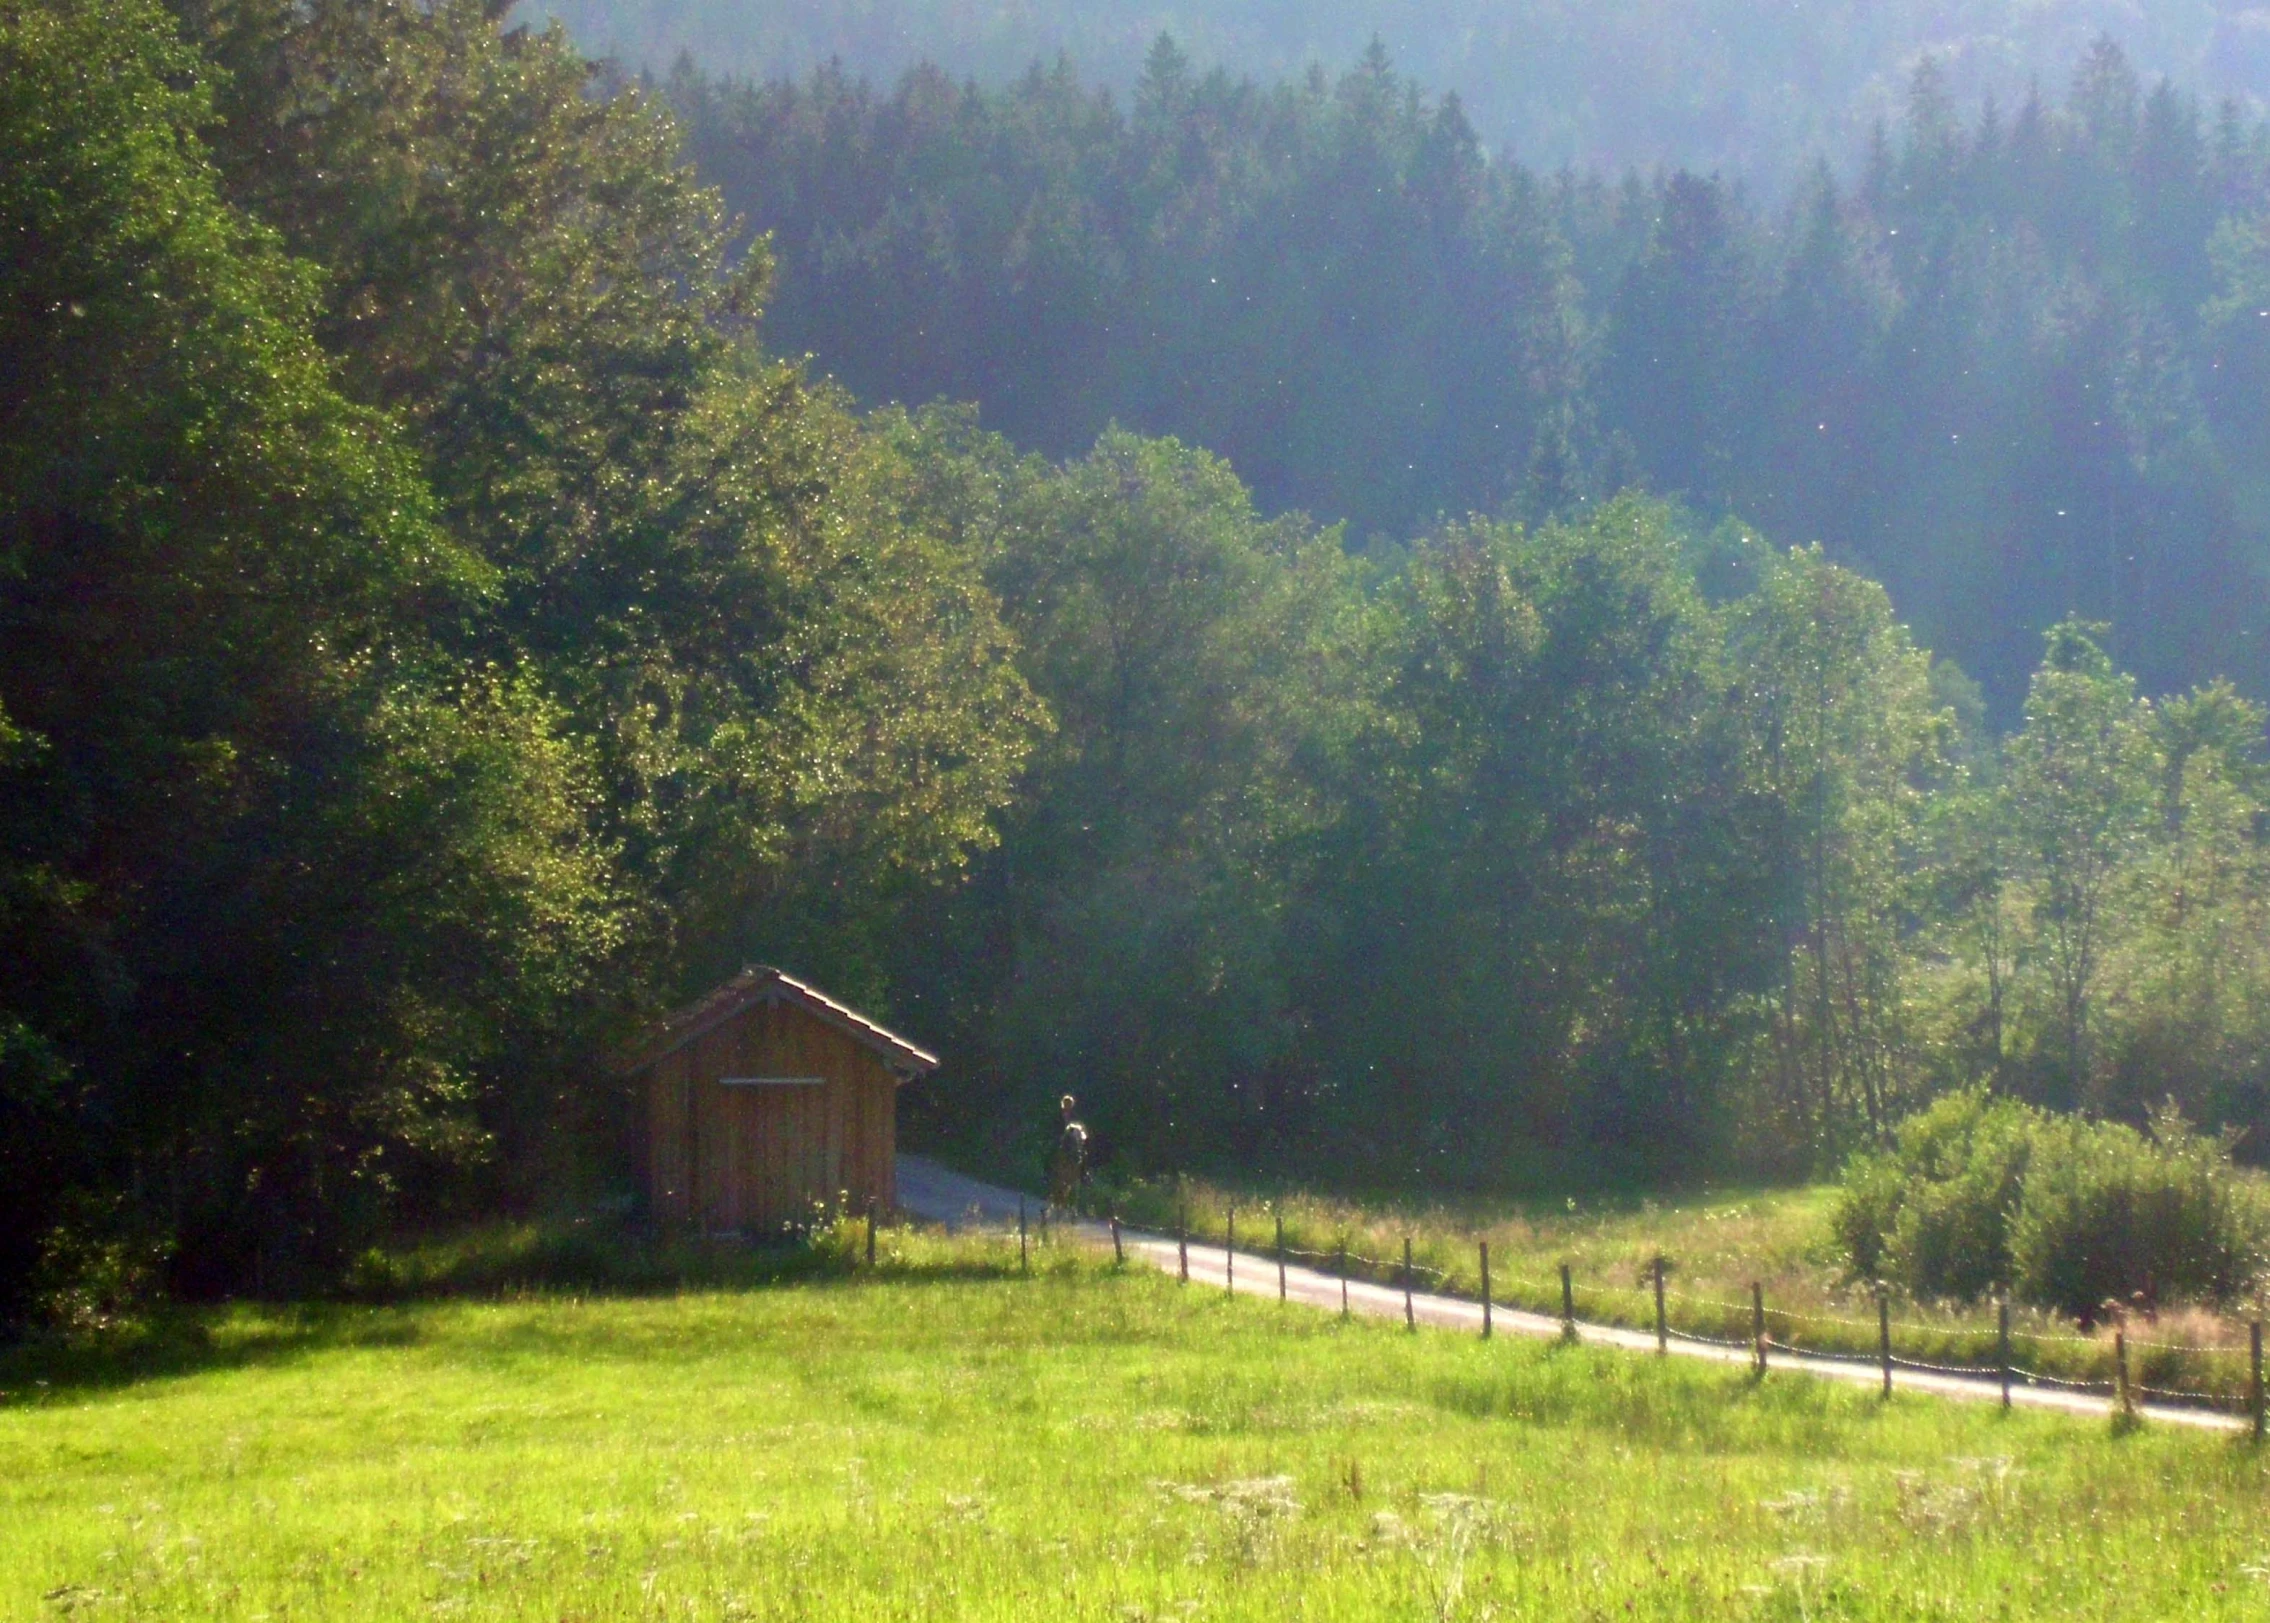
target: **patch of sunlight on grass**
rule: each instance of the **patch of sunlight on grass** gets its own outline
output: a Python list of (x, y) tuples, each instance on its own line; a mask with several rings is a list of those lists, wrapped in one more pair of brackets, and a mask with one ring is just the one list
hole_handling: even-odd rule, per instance
[(934, 1240), (921, 1258), (880, 1275), (663, 1294), (434, 1301), (281, 1315), (236, 1308), (208, 1319), (207, 1355), (134, 1379), (0, 1380), (0, 1617), (623, 1619), (1807, 1619), (2256, 1617), (2270, 1604), (2264, 1469), (2253, 1451), (2218, 1438), (1897, 1398), (1889, 1407), (1843, 1387), (1541, 1343), (1477, 1340), (1242, 1300), (1052, 1250), (1028, 1279), (1002, 1275)]

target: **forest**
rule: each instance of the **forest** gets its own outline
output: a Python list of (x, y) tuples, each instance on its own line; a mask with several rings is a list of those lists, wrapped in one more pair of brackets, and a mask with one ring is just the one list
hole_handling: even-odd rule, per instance
[(930, 0), (545, 0), (528, 14), (561, 18), (580, 45), (633, 71), (664, 71), (682, 54), (712, 71), (762, 79), (800, 76), (835, 61), (852, 74), (888, 81), (925, 62), (954, 78), (996, 85), (1063, 56), (1121, 96), (1136, 85), (1154, 41), (1169, 33), (1196, 59), (1263, 82), (1297, 78), (1316, 63), (1347, 64), (1380, 38), (1412, 76), (1438, 91), (1458, 91), (1487, 147), (1547, 167), (1721, 169), (1778, 194), (1817, 155), (1840, 162), (1861, 150), (1874, 123), (1898, 119), (1910, 69), (1925, 55), (1938, 60), (1966, 100), (1991, 92), (2015, 104), (2033, 81), (2056, 84), (2095, 39), (2110, 32), (2149, 76), (2169, 76), (2212, 98), (2270, 94), (2270, 11), (2248, 0), (1818, 0), (1799, 6), (1756, 0), (1654, 0), (1645, 6), (1538, 0)]
[(1902, 117), (1842, 170), (1817, 164), (1785, 204), (1763, 206), (1736, 175), (1538, 172), (1484, 151), (1457, 96), (1430, 97), (1375, 48), (1346, 73), (1262, 85), (1198, 67), (1162, 40), (1127, 106), (1060, 66), (991, 91), (917, 68), (886, 93), (830, 67), (800, 81), (720, 82), (686, 69), (667, 83), (700, 168), (780, 259), (768, 336), (871, 400), (968, 400), (1019, 446), (1070, 456), (1111, 423), (1196, 443), (1228, 459), (1268, 511), (1304, 510), (1370, 546), (1473, 511), (1546, 519), (1636, 484), (1784, 542), (1816, 542), (1886, 586), (1918, 638), (1980, 681), (1998, 727), (2015, 721), (2044, 627), (2072, 611), (2110, 624), (2111, 650), (2155, 691), (2225, 675), (2270, 696), (2262, 565), (2270, 555), (2270, 451), (2260, 407), (2270, 386), (2270, 133), (2235, 102), (2207, 108), (2171, 82), (2145, 85), (2117, 46), (2102, 40), (2073, 63), (2063, 96), (1960, 105), (1935, 58), (1915, 70)]
[(1337, 81), (1254, 89), (1155, 51), (1131, 116), (1062, 73), (987, 92), (918, 72), (887, 96), (830, 73), (796, 85), (625, 78), (478, 0), (0, 0), (0, 750), (0, 1297), (19, 1304), (69, 1279), (157, 1280), (186, 1295), (315, 1287), (388, 1225), (610, 1197), (621, 1187), (619, 1100), (599, 1057), (653, 1012), (757, 959), (813, 976), (948, 1055), (909, 1126), (1002, 1163), (1033, 1154), (1058, 1090), (1079, 1092), (1102, 1158), (1129, 1169), (1264, 1168), (1361, 1187), (1500, 1188), (1830, 1171), (1940, 1096), (1982, 1086), (2028, 1106), (2251, 1135), (2270, 1122), (2270, 812), (2257, 519), (2270, 348), (2270, 170), (2262, 131), (2090, 54), (2065, 101), (1959, 121), (1924, 75), (1908, 120), (1849, 184), (1827, 176), (1778, 221), (1712, 178), (1543, 179), (1481, 154), (1458, 114), (1370, 59)]

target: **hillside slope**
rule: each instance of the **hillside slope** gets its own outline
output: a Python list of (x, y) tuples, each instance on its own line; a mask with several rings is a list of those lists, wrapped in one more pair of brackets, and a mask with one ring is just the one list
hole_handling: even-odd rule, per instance
[(1511, 6), (1476, 0), (1340, 0), (1317, 6), (1278, 0), (1020, 0), (990, 5), (968, 0), (550, 0), (584, 46), (659, 69), (684, 50), (708, 70), (759, 76), (804, 72), (835, 57), (856, 73), (889, 79), (921, 59), (992, 82), (1065, 52), (1088, 74), (1125, 90), (1160, 32), (1173, 32), (1200, 62), (1267, 79), (1353, 60), (1377, 34), (1408, 73), (1463, 97), (1484, 140), (1540, 165), (1677, 163), (1738, 169), (1759, 179), (1785, 179), (1814, 151), (1840, 159), (1856, 153), (1872, 121), (1896, 112), (1916, 57), (1930, 51), (1947, 59), (1958, 92), (2021, 96), (2030, 76), (2055, 82), (2096, 36), (2110, 32), (2149, 73), (2166, 73), (2215, 95), (2270, 96), (2270, 10), (2208, 0), (2169, 0), (2146, 7), (2106, 0), (1896, 0), (1888, 5), (1852, 0), (1794, 7), (1751, 0), (1671, 0), (1666, 5), (1603, 7), (1539, 0)]

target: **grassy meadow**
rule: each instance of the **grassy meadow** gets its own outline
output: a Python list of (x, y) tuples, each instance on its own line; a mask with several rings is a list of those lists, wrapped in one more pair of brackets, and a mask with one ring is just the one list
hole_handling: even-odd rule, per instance
[(295, 1309), (227, 1308), (125, 1350), (17, 1352), (0, 1369), (0, 1617), (663, 1619), (1826, 1619), (2262, 1617), (2270, 1608), (2270, 1486), (2255, 1451), (2221, 1438), (1898, 1397), (1888, 1405), (1838, 1385), (1512, 1339), (1489, 1342), (1242, 1300), (1054, 1249), (1023, 1279), (1000, 1244), (886, 1234), (882, 1267), (709, 1289), (601, 1296), (560, 1293)]

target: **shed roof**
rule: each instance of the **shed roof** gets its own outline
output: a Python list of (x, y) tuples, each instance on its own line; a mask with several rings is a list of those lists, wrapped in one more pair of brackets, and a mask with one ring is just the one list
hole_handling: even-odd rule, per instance
[(752, 966), (733, 977), (706, 996), (665, 1018), (638, 1042), (618, 1055), (614, 1068), (623, 1075), (641, 1071), (720, 1024), (760, 1003), (789, 1002), (846, 1034), (884, 1058), (904, 1079), (937, 1069), (940, 1059), (807, 984), (771, 966)]

